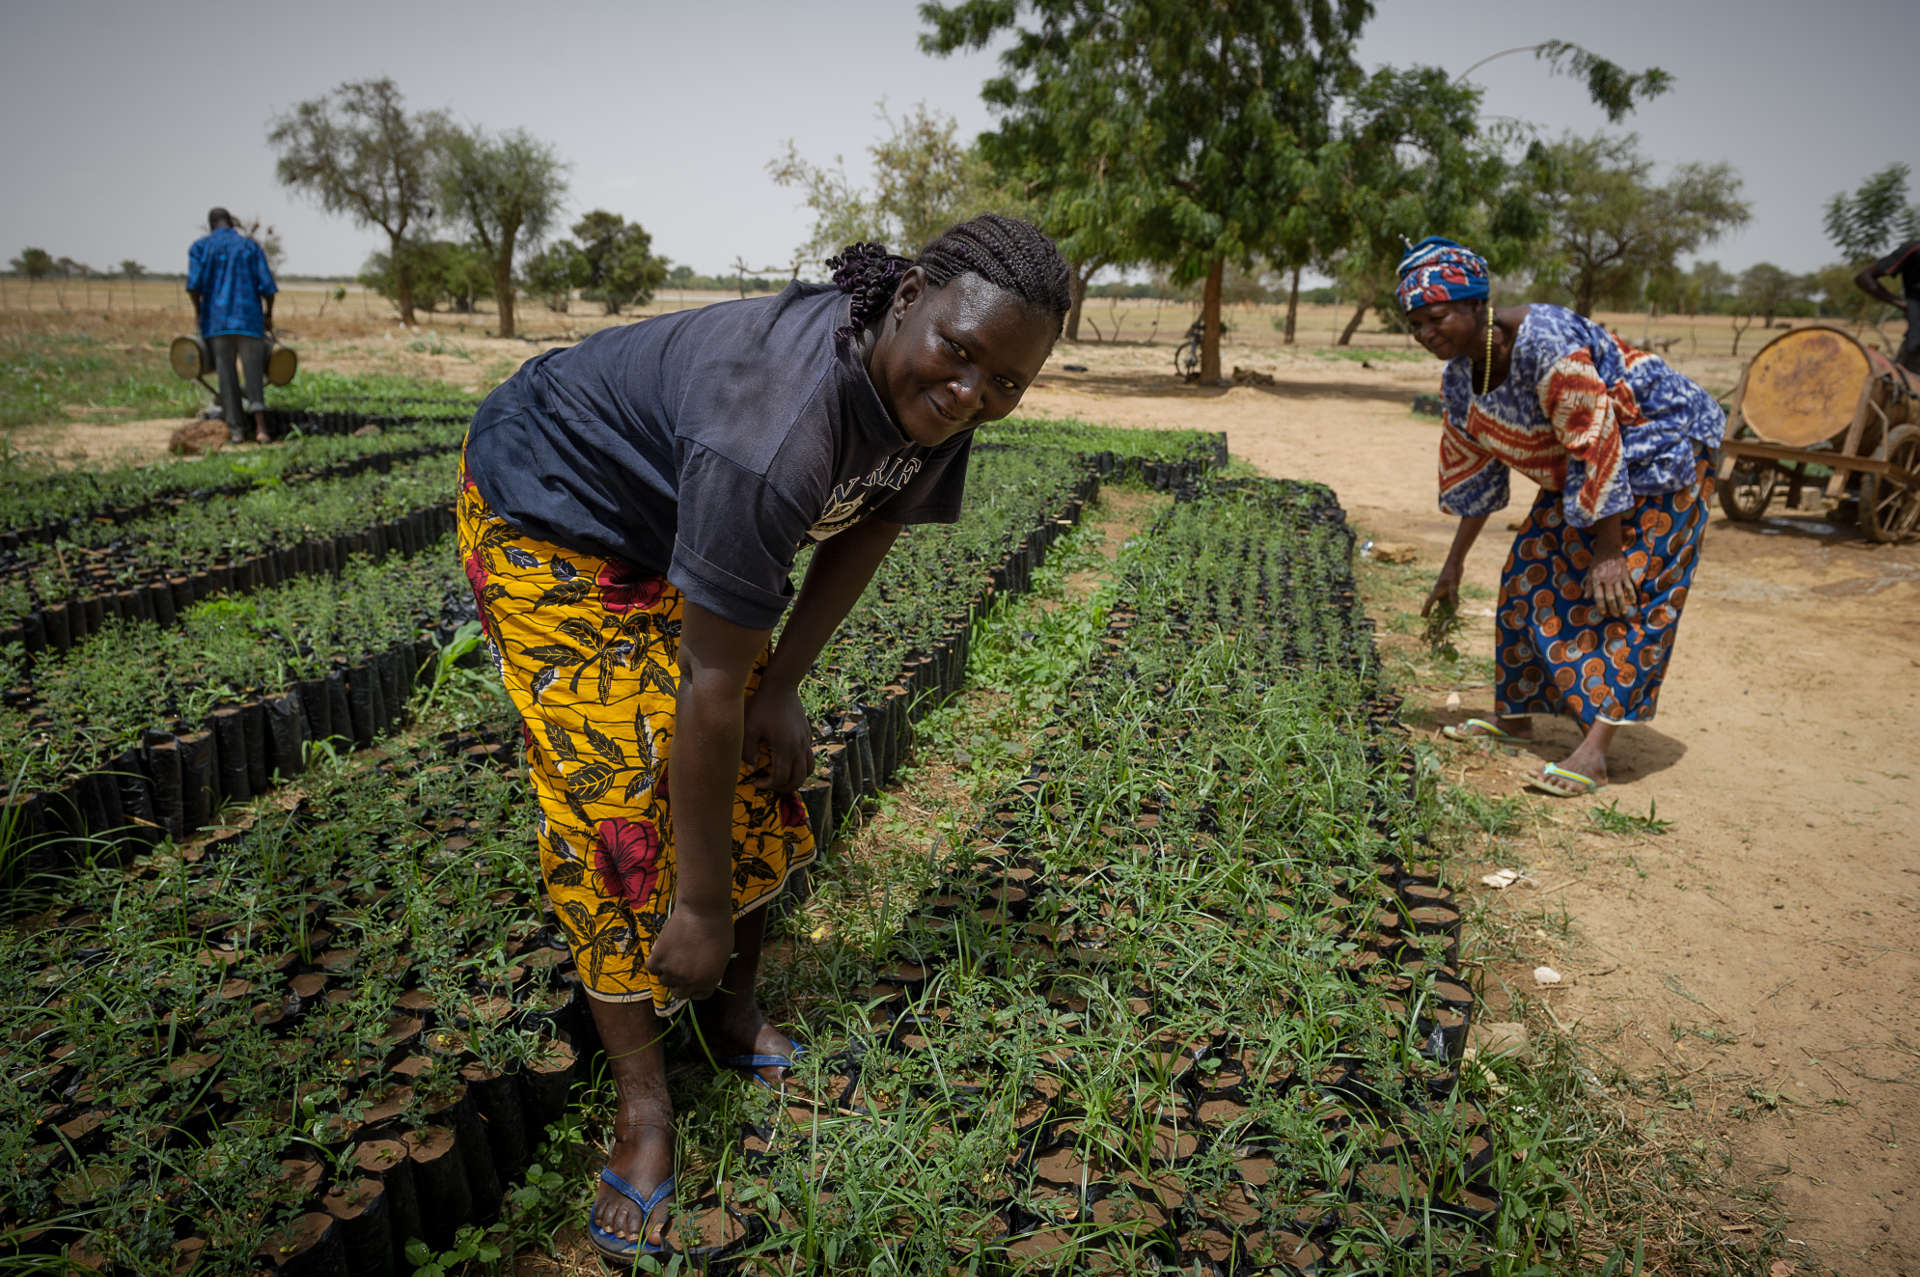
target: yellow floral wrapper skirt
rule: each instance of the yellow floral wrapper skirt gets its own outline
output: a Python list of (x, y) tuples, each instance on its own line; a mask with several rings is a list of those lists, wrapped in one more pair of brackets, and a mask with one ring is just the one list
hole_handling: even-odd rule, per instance
[[(491, 510), (462, 467), (458, 509), (460, 548), (488, 644), (507, 692), (523, 718), (527, 761), (541, 819), (538, 842), (546, 889), (588, 992), (608, 1001), (653, 1001), (663, 1015), (679, 1005), (646, 968), (651, 946), (671, 911), (676, 876), (668, 780), (679, 674), (677, 651), (683, 606), (680, 592), (662, 577), (644, 576), (628, 563), (572, 551), (525, 534)], [(733, 810), (732, 900), (736, 918), (768, 903), (792, 873), (814, 860), (815, 849), (804, 805), (797, 796), (764, 790), (746, 780), (750, 769), (742, 764)], [(768, 654), (762, 653), (747, 688), (757, 687)]]

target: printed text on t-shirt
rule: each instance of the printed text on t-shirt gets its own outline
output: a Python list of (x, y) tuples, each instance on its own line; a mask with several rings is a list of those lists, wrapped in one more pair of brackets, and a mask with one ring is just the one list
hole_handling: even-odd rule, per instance
[(807, 533), (808, 539), (817, 543), (826, 540), (859, 520), (869, 497), (877, 491), (899, 491), (922, 469), (923, 459), (921, 455), (885, 457), (867, 476), (843, 481), (834, 488), (822, 513)]

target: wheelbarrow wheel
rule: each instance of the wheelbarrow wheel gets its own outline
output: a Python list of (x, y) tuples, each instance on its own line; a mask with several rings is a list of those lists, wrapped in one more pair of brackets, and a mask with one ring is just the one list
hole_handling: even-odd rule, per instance
[(1861, 479), (1859, 520), (1863, 531), (1875, 541), (1892, 542), (1912, 536), (1920, 525), (1920, 426), (1902, 424), (1891, 431), (1887, 439), (1886, 460), (1909, 477), (1907, 485), (1875, 474), (1864, 474)]
[(1735, 465), (1727, 481), (1719, 487), (1719, 501), (1730, 519), (1746, 522), (1759, 520), (1764, 514), (1771, 500), (1777, 483), (1778, 474), (1773, 465), (1742, 460)]

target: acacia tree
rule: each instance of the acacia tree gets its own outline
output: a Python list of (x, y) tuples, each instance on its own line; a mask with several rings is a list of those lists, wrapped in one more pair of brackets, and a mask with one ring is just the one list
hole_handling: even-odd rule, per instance
[(267, 139), (277, 152), (276, 171), (280, 183), (310, 195), (328, 212), (348, 214), (358, 226), (377, 226), (389, 236), (388, 258), (395, 268), (394, 300), (404, 324), (415, 320), (411, 266), (403, 249), (410, 234), (419, 234), (435, 217), (439, 192), (436, 180), (439, 136), (450, 127), (444, 112), (407, 113), (400, 91), (390, 78), (345, 82), (329, 94), (297, 104), (290, 112), (272, 119)]
[[(477, 300), (492, 296), (493, 280), (491, 261), (484, 250), (470, 243), (440, 239), (424, 241), (410, 240), (403, 245), (402, 252), (415, 306), (432, 314), (444, 303), (455, 313), (474, 313)], [(363, 286), (393, 301), (397, 295), (397, 272), (390, 254), (376, 252), (368, 256), (357, 279)]]
[(1740, 198), (1741, 180), (1728, 165), (1691, 163), (1679, 166), (1663, 184), (1652, 181), (1652, 161), (1641, 155), (1636, 135), (1568, 137), (1553, 147), (1551, 178), (1542, 192), (1551, 209), (1553, 246), (1577, 311), (1588, 315), (1601, 300), (1634, 297), (1648, 272), (1674, 267), (1677, 259), (1749, 220), (1748, 205)]
[(1685, 276), (1681, 294), (1689, 314), (1712, 313), (1717, 307), (1720, 298), (1730, 293), (1737, 285), (1737, 279), (1716, 261), (1697, 261)]
[(1746, 314), (1760, 315), (1764, 318), (1763, 328), (1772, 329), (1778, 309), (1785, 303), (1804, 296), (1807, 290), (1806, 281), (1770, 262), (1760, 262), (1748, 268), (1740, 277), (1736, 295)]
[(573, 290), (584, 286), (590, 278), (590, 271), (585, 257), (578, 246), (568, 240), (563, 239), (548, 245), (528, 260), (523, 270), (526, 286), (545, 302), (549, 309), (557, 313), (565, 313), (569, 308)]
[(54, 258), (44, 248), (28, 247), (9, 261), (10, 268), (14, 273), (25, 276), (29, 281), (28, 304), (30, 308), (34, 284), (50, 275), (55, 267)]
[(639, 222), (628, 223), (622, 216), (600, 208), (585, 215), (570, 228), (578, 241), (586, 276), (582, 282), (583, 296), (601, 302), (607, 315), (618, 315), (624, 306), (646, 304), (666, 277), (667, 262), (651, 253), (651, 236)]
[(440, 173), (443, 206), (449, 217), (463, 224), (489, 261), (499, 317), (499, 336), (510, 339), (515, 333), (513, 260), (521, 236), (536, 243), (555, 219), (566, 191), (565, 166), (551, 146), (518, 129), (493, 137), (480, 128), (449, 127), (440, 134), (444, 160)]
[(1357, 77), (1353, 44), (1373, 9), (1370, 0), (1225, 0), (1201, 5), (1165, 5), (1144, 0), (965, 0), (944, 4), (928, 1), (919, 12), (931, 28), (920, 44), (935, 54), (981, 48), (1010, 34), (998, 75), (983, 84), (982, 95), (1001, 121), (983, 143), (1015, 154), (1041, 144), (1047, 187), (1036, 192), (1045, 209), (1042, 221), (1072, 258), (1086, 259), (1097, 241), (1112, 244), (1121, 259), (1165, 263), (1177, 284), (1203, 280), (1201, 379), (1218, 381), (1221, 285), (1229, 260), (1246, 266), (1278, 242), (1284, 214), (1311, 176), (1309, 152), (1333, 97)]

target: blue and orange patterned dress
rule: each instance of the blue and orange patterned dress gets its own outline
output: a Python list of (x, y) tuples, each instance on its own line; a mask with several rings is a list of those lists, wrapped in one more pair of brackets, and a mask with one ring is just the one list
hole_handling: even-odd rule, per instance
[[(1473, 394), (1469, 359), (1452, 360), (1442, 376), (1443, 420), (1439, 468), (1440, 508), (1461, 518), (1491, 515), (1509, 503), (1509, 470), (1517, 470), (1542, 487), (1506, 562), (1497, 610), (1496, 711), (1504, 716), (1566, 713), (1586, 725), (1651, 720), (1697, 562), (1708, 513), (1714, 451), (1723, 435), (1725, 415), (1709, 393), (1655, 356), (1634, 349), (1597, 324), (1563, 307), (1531, 305), (1516, 334), (1508, 377), (1490, 393)], [(1596, 520), (1622, 515), (1622, 546), (1637, 590), (1638, 608), (1625, 617), (1609, 618), (1584, 594)]]

